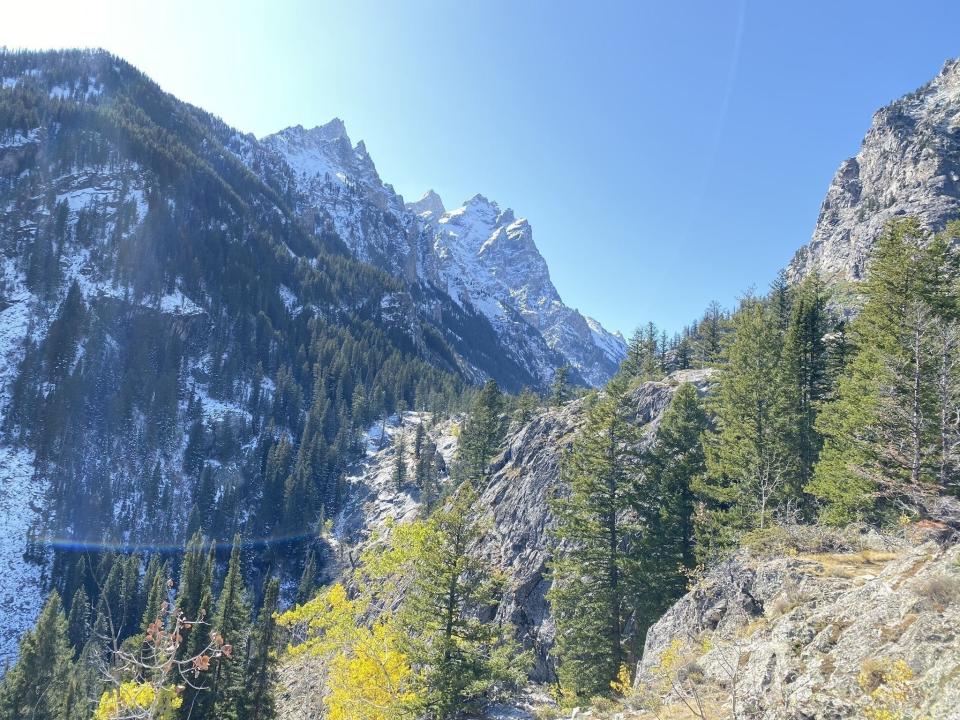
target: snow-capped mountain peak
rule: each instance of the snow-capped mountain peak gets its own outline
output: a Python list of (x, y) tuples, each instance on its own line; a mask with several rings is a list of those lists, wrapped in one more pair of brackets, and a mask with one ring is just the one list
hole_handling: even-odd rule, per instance
[(417, 201), (405, 204), (407, 209), (423, 219), (439, 218), (445, 214), (446, 210), (441, 198), (434, 190), (430, 189)]
[(306, 129), (299, 125), (290, 127), (262, 139), (263, 144), (281, 154), (297, 178), (304, 183), (334, 181), (343, 184), (361, 184), (377, 190), (383, 185), (365, 145), (362, 141), (353, 146), (342, 120), (335, 118), (326, 124)]
[[(621, 338), (606, 331), (594, 320), (591, 325), (579, 312), (566, 306), (552, 282), (547, 264), (534, 242), (532, 227), (526, 219), (516, 217), (512, 209), (503, 209), (495, 202), (478, 193), (460, 207), (444, 213), (435, 223), (429, 224), (430, 245), (434, 251), (433, 271), (450, 291), (451, 296), (461, 304), (467, 302), (484, 311), (495, 325), (514, 322), (516, 317), (541, 334), (550, 348), (557, 352), (591, 384), (600, 385), (615, 371), (625, 352), (625, 344)], [(549, 376), (553, 369), (545, 368), (541, 371)]]
[(489, 321), (505, 349), (540, 385), (548, 383), (558, 364), (570, 363), (588, 383), (600, 385), (613, 374), (626, 351), (622, 338), (609, 333), (565, 305), (550, 278), (549, 269), (533, 238), (529, 222), (480, 193), (448, 211), (438, 194), (431, 189), (415, 202), (406, 203), (378, 174), (363, 142), (352, 145), (342, 120), (337, 119), (308, 131), (297, 125), (262, 139), (263, 146), (276, 153), (289, 165), (297, 181), (305, 215), (324, 219), (323, 226), (335, 230), (355, 255), (411, 283), (426, 283), (443, 291), (466, 312), (477, 312)]
[[(314, 127), (306, 132), (321, 139), (328, 140), (334, 140), (345, 139), (349, 144), (350, 140), (344, 122), (339, 118), (334, 118), (326, 124)], [(302, 129), (302, 126), (296, 126)]]

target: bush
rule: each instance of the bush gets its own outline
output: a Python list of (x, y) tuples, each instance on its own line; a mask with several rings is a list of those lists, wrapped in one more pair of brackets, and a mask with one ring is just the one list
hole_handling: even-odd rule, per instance
[(944, 574), (938, 574), (924, 580), (917, 585), (916, 590), (917, 594), (932, 601), (936, 606), (945, 607), (957, 601), (960, 596), (960, 579)]

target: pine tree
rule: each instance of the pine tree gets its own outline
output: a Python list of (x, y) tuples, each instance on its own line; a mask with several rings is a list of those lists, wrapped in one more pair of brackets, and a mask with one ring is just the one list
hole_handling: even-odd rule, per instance
[(472, 482), (479, 486), (487, 480), (489, 464), (500, 444), (505, 429), (503, 415), (504, 400), (501, 392), (495, 381), (489, 379), (478, 394), (471, 406), (469, 416), (461, 433), (458, 454), (458, 479)]
[(944, 234), (931, 238), (914, 217), (892, 220), (876, 244), (863, 288), (866, 302), (850, 328), (854, 350), (846, 372), (839, 381), (835, 398), (824, 409), (817, 424), (826, 441), (808, 490), (821, 501), (824, 520), (841, 523), (860, 518), (873, 518), (899, 497), (913, 503), (912, 497), (937, 485), (943, 454), (941, 395), (937, 378), (944, 365), (942, 333), (953, 320), (956, 300), (957, 261)]
[(553, 562), (554, 582), (548, 597), (557, 623), (557, 649), (560, 662), (558, 672), (562, 685), (579, 697), (610, 693), (610, 683), (617, 679), (635, 643), (625, 634), (625, 625), (632, 612), (630, 587), (636, 584), (631, 576), (637, 569), (623, 548), (629, 545), (636, 528), (624, 519), (634, 500), (640, 475), (640, 431), (634, 426), (626, 376), (616, 376), (588, 410), (584, 425), (563, 468), (563, 476), (570, 487), (570, 497), (556, 499), (553, 505), (558, 521), (556, 540), (566, 543), (568, 549)]
[[(193, 626), (184, 630), (185, 636), (178, 653), (178, 658), (197, 656), (208, 643), (213, 599), (212, 581), (215, 562), (215, 549), (212, 543), (208, 545), (198, 533), (188, 543), (182, 562), (180, 580), (176, 598), (177, 608)], [(193, 684), (184, 687), (183, 700), (179, 713), (181, 718), (202, 717), (209, 711), (209, 674), (202, 674)]]
[(72, 599), (67, 621), (67, 634), (74, 651), (76, 658), (80, 654), (90, 637), (91, 608), (88, 597), (84, 588), (80, 586), (75, 593)]
[(643, 458), (644, 481), (639, 494), (641, 500), (637, 512), (644, 529), (642, 548), (636, 555), (641, 565), (643, 585), (635, 590), (646, 607), (642, 616), (649, 623), (654, 621), (671, 603), (685, 591), (686, 579), (684, 572), (696, 566), (694, 519), (695, 495), (693, 489), (695, 481), (706, 472), (706, 459), (701, 437), (709, 428), (709, 419), (694, 385), (685, 382), (677, 388), (670, 405), (664, 413), (657, 431), (655, 441)]
[(692, 358), (692, 351), (690, 339), (685, 335), (675, 341), (674, 363), (677, 370), (685, 370), (691, 368)]
[(733, 318), (733, 339), (728, 350), (713, 408), (716, 418), (716, 431), (710, 434), (706, 446), (707, 474), (697, 482), (696, 491), (705, 501), (706, 509), (698, 530), (700, 552), (708, 555), (734, 544), (739, 533), (755, 528), (763, 529), (770, 519), (772, 511), (782, 503), (798, 499), (797, 466), (792, 397), (781, 354), (783, 339), (778, 326), (778, 318), (763, 301), (747, 297)]
[(278, 579), (269, 579), (265, 588), (263, 602), (251, 638), (249, 658), (247, 666), (247, 685), (249, 693), (244, 718), (250, 720), (273, 720), (276, 714), (273, 691), (277, 681), (277, 659), (275, 647), (278, 643), (278, 633), (274, 615), (278, 607), (280, 585)]
[(644, 361), (644, 339), (643, 332), (639, 326), (633, 332), (627, 344), (626, 356), (621, 365), (621, 370), (631, 377), (639, 377), (642, 372)]
[(769, 300), (776, 324), (781, 333), (785, 333), (791, 321), (793, 300), (791, 288), (785, 270), (781, 269), (770, 287)]
[(532, 419), (540, 404), (540, 400), (536, 394), (528, 388), (525, 387), (517, 398), (515, 403), (514, 418), (518, 424), (524, 425)]
[(723, 344), (724, 320), (724, 313), (718, 302), (712, 300), (699, 325), (698, 351), (700, 367), (704, 367), (718, 361), (721, 356)]
[(67, 620), (64, 616), (59, 595), (54, 590), (47, 600), (33, 629), (26, 633), (20, 643), (18, 662), (6, 674), (0, 687), (0, 717), (4, 720), (19, 720), (24, 717), (39, 720), (63, 720), (66, 716), (72, 669), (73, 652), (67, 632)]
[[(788, 301), (789, 317), (787, 321), (783, 354), (793, 405), (791, 416), (796, 419), (795, 437), (798, 466), (797, 481), (802, 488), (809, 482), (822, 445), (820, 435), (815, 426), (820, 406), (830, 392), (826, 338), (828, 327), (827, 300), (820, 277), (814, 272), (796, 289), (794, 297)], [(784, 303), (783, 299), (775, 298), (778, 307)], [(780, 309), (775, 309), (779, 320)]]
[(311, 548), (308, 553), (294, 602), (299, 605), (303, 604), (312, 598), (316, 589), (316, 575), (317, 571), (316, 554), (315, 550)]
[(564, 365), (557, 368), (552, 381), (550, 395), (550, 404), (554, 406), (562, 406), (571, 398), (571, 392), (569, 376), (569, 367)]
[(424, 422), (419, 422), (416, 426), (414, 437), (413, 450), (414, 463), (419, 462), (421, 457), (426, 436), (426, 431)]
[(405, 487), (407, 476), (406, 443), (404, 431), (400, 430), (397, 434), (394, 446), (394, 454), (395, 452), (393, 475), (393, 480), (396, 490), (401, 491)]
[(468, 549), (482, 535), (482, 527), (474, 518), (477, 495), (471, 483), (464, 482), (448, 505), (434, 512), (425, 526), (424, 543), (413, 559), (411, 586), (401, 612), (401, 622), (410, 639), (408, 651), (412, 665), (420, 668), (420, 699), (429, 717), (444, 720), (467, 708), (494, 686), (517, 683), (524, 679), (529, 657), (521, 652), (512, 638), (513, 626), (484, 622), (479, 619), (494, 606), (498, 584), (490, 566), (470, 553)]
[(246, 701), (245, 655), (250, 627), (251, 610), (241, 571), (241, 538), (238, 534), (234, 538), (230, 559), (213, 618), (212, 627), (232, 649), (230, 655), (213, 659), (210, 705), (212, 717), (227, 720), (242, 720)]
[(432, 510), (439, 493), (436, 461), (437, 449), (435, 444), (428, 436), (424, 442), (415, 470), (415, 482), (421, 493), (421, 503), (424, 509), (428, 513)]
[(658, 379), (662, 376), (663, 366), (661, 358), (661, 354), (662, 348), (659, 343), (659, 337), (656, 325), (652, 322), (648, 322), (644, 329), (642, 345), (642, 358), (639, 375), (644, 380), (651, 380)]

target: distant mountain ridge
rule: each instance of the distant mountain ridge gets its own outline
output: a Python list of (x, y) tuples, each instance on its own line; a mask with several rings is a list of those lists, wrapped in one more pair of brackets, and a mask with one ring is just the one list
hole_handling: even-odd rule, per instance
[(565, 305), (550, 278), (548, 266), (534, 243), (530, 223), (479, 194), (449, 212), (432, 189), (416, 202), (406, 203), (390, 184), (383, 183), (363, 142), (352, 145), (342, 121), (338, 119), (309, 130), (297, 125), (261, 139), (263, 147), (279, 156), (291, 169), (301, 196), (300, 214), (313, 221), (315, 231), (330, 227), (357, 257), (373, 264), (412, 285), (436, 288), (449, 295), (463, 311), (480, 313), (494, 328), (506, 353), (541, 385), (548, 383), (558, 364), (569, 364), (586, 383), (599, 387), (612, 375), (625, 355), (625, 339)]

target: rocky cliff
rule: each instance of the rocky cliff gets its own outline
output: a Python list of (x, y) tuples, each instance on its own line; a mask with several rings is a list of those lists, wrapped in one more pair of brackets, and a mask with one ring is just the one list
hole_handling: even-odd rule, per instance
[[(509, 580), (497, 611), (497, 618), (513, 622), (525, 646), (535, 650), (535, 666), (531, 675), (535, 680), (550, 681), (555, 680), (550, 652), (554, 641), (555, 627), (545, 596), (550, 587), (547, 564), (551, 554), (552, 542), (550, 534), (555, 522), (549, 501), (552, 496), (566, 491), (560, 476), (560, 459), (569, 450), (582, 420), (582, 400), (560, 408), (549, 409), (509, 435), (503, 453), (493, 462), (491, 478), (478, 503), (482, 517), (491, 529), (475, 551), (506, 573)], [(663, 412), (681, 383), (691, 382), (703, 393), (710, 387), (714, 375), (712, 370), (689, 370), (674, 373), (662, 382), (646, 382), (637, 388), (633, 395), (637, 424), (645, 429), (645, 442), (652, 441)]]
[[(479, 519), (489, 530), (471, 551), (486, 559), (507, 577), (502, 595), (497, 604), (496, 619), (512, 622), (523, 645), (534, 652), (535, 665), (531, 674), (535, 681), (550, 682), (555, 679), (550, 651), (553, 645), (555, 628), (545, 595), (551, 586), (547, 565), (551, 552), (554, 521), (549, 498), (565, 491), (560, 476), (560, 460), (573, 441), (583, 418), (584, 400), (578, 400), (559, 407), (541, 409), (527, 424), (514, 423), (508, 431), (501, 454), (492, 462), (491, 475), (476, 504)], [(336, 562), (329, 565), (347, 572), (371, 534), (388, 527), (388, 522), (403, 522), (417, 517), (421, 501), (415, 489), (397, 490), (392, 480), (395, 455), (391, 440), (400, 431), (412, 432), (416, 424), (430, 420), (422, 414), (407, 413), (402, 424), (396, 417), (369, 430), (367, 458), (349, 478), (345, 507), (335, 520), (331, 549)], [(678, 386), (689, 381), (706, 393), (714, 379), (714, 370), (678, 371), (661, 382), (644, 382), (632, 392), (637, 424), (645, 429), (646, 442), (652, 441), (662, 415)], [(285, 665), (280, 700), (284, 720), (318, 717), (323, 700), (318, 672), (309, 659), (297, 658)], [(437, 445), (441, 467), (449, 464), (456, 451), (455, 423), (447, 422), (431, 428), (430, 437)]]
[(960, 59), (946, 62), (940, 73), (930, 82), (877, 112), (857, 154), (840, 165), (823, 202), (810, 243), (798, 252), (788, 267), (788, 274), (796, 280), (817, 267), (827, 277), (854, 280), (862, 277), (872, 245), (889, 219), (904, 215), (916, 216), (931, 230), (941, 230), (949, 220), (960, 218)]

